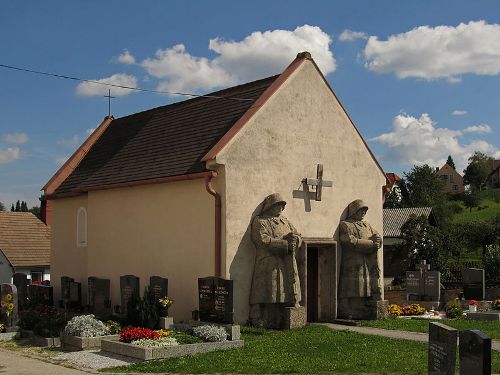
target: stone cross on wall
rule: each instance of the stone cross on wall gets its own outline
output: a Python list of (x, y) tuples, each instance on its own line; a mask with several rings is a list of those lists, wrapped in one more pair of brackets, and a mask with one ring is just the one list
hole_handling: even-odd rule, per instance
[(315, 200), (317, 201), (321, 201), (322, 191), (322, 187), (332, 187), (333, 185), (332, 181), (323, 180), (323, 165), (318, 163), (317, 168), (317, 175), (316, 179), (310, 178), (305, 178), (302, 182), (306, 184), (315, 187), (316, 195)]
[(420, 263), (415, 266), (415, 269), (420, 272), (420, 276), (422, 277), (424, 273), (430, 270), (430, 264), (428, 264), (427, 265), (426, 260), (421, 260)]

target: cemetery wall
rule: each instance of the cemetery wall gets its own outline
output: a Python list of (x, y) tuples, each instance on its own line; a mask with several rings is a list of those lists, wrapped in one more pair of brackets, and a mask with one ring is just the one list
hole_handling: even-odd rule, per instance
[[(61, 299), (60, 292), (60, 280), (61, 276), (70, 276), (76, 280), (82, 282), (82, 285), (86, 285), (87, 271), (87, 256), (88, 252), (86, 247), (77, 247), (76, 233), (77, 227), (77, 212), (80, 207), (85, 207), (88, 212), (87, 195), (57, 200), (52, 201), (53, 212), (51, 226), (51, 283), (54, 287), (54, 301)], [(86, 291), (83, 287), (84, 299), (86, 301)]]
[[(222, 242), (227, 259), (222, 276), (234, 279), (235, 297), (235, 320), (243, 323), (248, 317), (248, 304), (255, 252), (250, 236), (249, 226), (254, 215), (259, 213), (261, 201), (269, 194), (279, 191), (288, 202), (284, 214), (296, 227), (303, 236), (334, 238), (338, 240), (339, 221), (345, 218), (348, 204), (355, 199), (362, 198), (370, 207), (365, 219), (382, 234), (382, 187), (385, 183), (385, 178), (366, 146), (335, 97), (310, 61), (306, 61), (260, 109), (217, 156), (216, 162), (225, 167), (216, 169), (225, 173), (225, 184), (222, 194), (225, 234)], [(323, 188), (322, 201), (318, 202), (311, 198), (309, 213), (304, 197), (301, 181), (305, 178), (316, 178), (316, 164), (323, 164), (325, 180), (333, 180), (333, 187)], [(382, 249), (379, 253), (380, 269), (383, 263)], [(339, 250), (338, 259), (342, 256)]]
[(149, 283), (150, 276), (158, 275), (169, 279), (169, 295), (175, 302), (171, 309), (171, 314), (177, 319), (190, 319), (192, 310), (198, 307), (197, 286), (197, 278), (214, 274), (214, 198), (206, 192), (204, 179), (163, 184), (147, 185), (130, 188), (107, 190), (89, 193), (89, 220), (88, 275), (111, 279), (111, 300), (113, 305), (120, 304), (119, 276), (131, 274), (140, 277), (140, 295)]

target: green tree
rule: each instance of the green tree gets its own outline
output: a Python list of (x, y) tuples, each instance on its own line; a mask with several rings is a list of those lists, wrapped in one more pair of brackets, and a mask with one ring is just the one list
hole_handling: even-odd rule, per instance
[(22, 201), (21, 204), (21, 212), (28, 212), (28, 210), (27, 203), (24, 201)]
[(15, 212), (21, 212), (21, 205), (19, 199), (16, 203), (15, 210)]
[(14, 204), (12, 204), (11, 208), (11, 212), (15, 212)]
[(450, 165), (455, 171), (456, 169), (456, 167), (452, 157), (451, 156), (450, 154), (447, 159), (446, 164)]
[(481, 199), (479, 194), (476, 190), (472, 189), (471, 191), (465, 192), (463, 196), (463, 200), (465, 207), (470, 209), (470, 213), (472, 210), (472, 208), (477, 207), (479, 206)]
[(444, 273), (448, 270), (448, 259), (450, 259), (448, 248), (445, 244), (443, 233), (440, 229), (429, 224), (427, 218), (424, 216), (411, 215), (407, 222), (401, 227), (401, 237), (404, 241), (399, 246), (400, 250), (407, 254), (406, 267), (407, 270), (413, 269), (421, 260), (425, 260), (430, 264), (432, 269), (440, 271)]
[(469, 163), (464, 171), (464, 183), (469, 185), (473, 188), (480, 190), (484, 186), (491, 171), (493, 160), (493, 158), (486, 155), (478, 151), (477, 151), (468, 159)]
[(446, 201), (446, 196), (443, 190), (443, 182), (439, 177), (434, 169), (426, 164), (422, 166), (414, 166), (409, 173), (404, 173), (404, 182), (408, 191), (408, 203), (404, 206), (416, 207), (429, 206), (434, 207)]
[(0, 204), (0, 211), (5, 211), (5, 206), (1, 201)]
[(42, 217), (41, 219), (40, 207), (39, 206), (35, 206), (31, 208), (27, 211), (30, 212), (40, 219), (41, 221)]

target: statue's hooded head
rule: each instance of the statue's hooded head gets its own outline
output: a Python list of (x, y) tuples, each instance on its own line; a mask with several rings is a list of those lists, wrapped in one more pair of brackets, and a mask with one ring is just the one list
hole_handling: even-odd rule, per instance
[(357, 199), (352, 202), (348, 205), (348, 218), (353, 219), (362, 220), (364, 216), (364, 215), (368, 209), (368, 206), (361, 199)]
[(265, 198), (262, 204), (261, 214), (263, 214), (267, 211), (272, 207), (279, 204), (280, 206), (284, 207), (286, 204), (286, 202), (279, 193), (275, 193), (270, 195)]

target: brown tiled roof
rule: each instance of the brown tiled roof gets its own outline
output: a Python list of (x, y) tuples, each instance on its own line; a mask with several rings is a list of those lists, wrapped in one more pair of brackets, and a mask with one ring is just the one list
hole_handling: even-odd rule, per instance
[(403, 208), (383, 209), (383, 237), (400, 237), (401, 233), (401, 227), (407, 222), (411, 215), (424, 216), (429, 219), (431, 215), (432, 211), (432, 207), (416, 207), (412, 208)]
[(2, 251), (13, 267), (30, 266), (50, 266), (50, 227), (47, 226), (33, 214), (25, 212), (0, 212), (0, 251)]
[[(206, 171), (201, 159), (223, 136), (275, 80), (279, 76), (274, 76), (209, 94), (211, 96), (226, 97), (223, 99), (200, 97), (160, 107), (113, 120), (77, 167), (55, 191), (56, 196), (86, 191), (100, 186), (190, 174)], [(235, 100), (230, 98), (254, 99), (252, 100)]]

